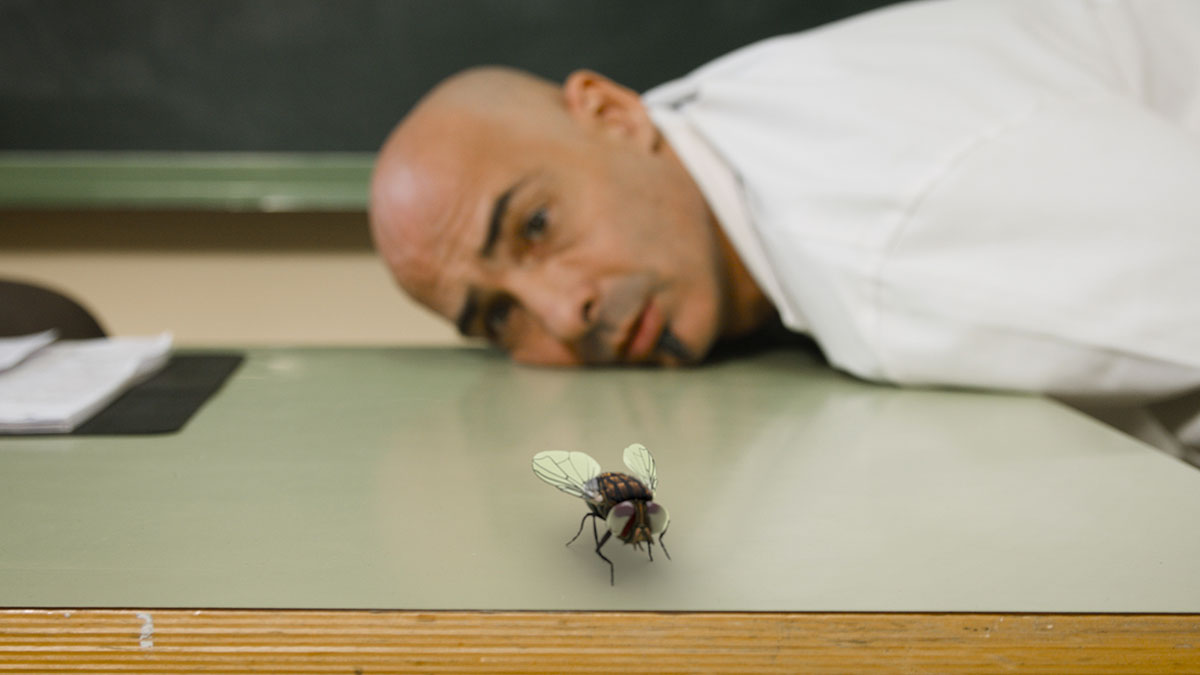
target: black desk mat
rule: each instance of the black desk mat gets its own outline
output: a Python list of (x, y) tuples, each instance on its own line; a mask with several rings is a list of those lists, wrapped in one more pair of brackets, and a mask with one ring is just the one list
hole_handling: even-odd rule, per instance
[(127, 391), (70, 433), (74, 435), (122, 435), (163, 434), (179, 431), (195, 414), (212, 395), (216, 393), (244, 360), (244, 354), (219, 352), (187, 353), (172, 354), (166, 365), (150, 378)]

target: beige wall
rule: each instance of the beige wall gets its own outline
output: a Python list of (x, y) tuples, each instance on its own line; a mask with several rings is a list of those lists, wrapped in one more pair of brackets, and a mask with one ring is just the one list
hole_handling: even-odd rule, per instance
[(80, 212), (0, 211), (0, 277), (39, 282), (63, 290), (92, 309), (112, 335), (130, 335), (171, 330), (179, 345), (325, 344), (368, 345), (460, 344), (454, 329), (408, 300), (396, 287), (372, 251), (364, 213)]

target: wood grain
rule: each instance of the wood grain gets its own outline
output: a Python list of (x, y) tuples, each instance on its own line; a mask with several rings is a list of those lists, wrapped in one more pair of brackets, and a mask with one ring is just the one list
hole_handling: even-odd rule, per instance
[(1200, 673), (1200, 615), (802, 614), (762, 613), (598, 613), (347, 611), (140, 610), (0, 609), (0, 673), (606, 673), (1000, 673)]

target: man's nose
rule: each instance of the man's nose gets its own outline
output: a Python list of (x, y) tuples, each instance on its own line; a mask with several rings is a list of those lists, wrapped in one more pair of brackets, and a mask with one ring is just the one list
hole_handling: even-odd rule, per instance
[(596, 300), (596, 294), (593, 286), (575, 270), (561, 267), (546, 267), (538, 270), (524, 271), (513, 275), (510, 280), (510, 290), (524, 308), (538, 320), (547, 331), (564, 343), (571, 344), (583, 337), (593, 325)]

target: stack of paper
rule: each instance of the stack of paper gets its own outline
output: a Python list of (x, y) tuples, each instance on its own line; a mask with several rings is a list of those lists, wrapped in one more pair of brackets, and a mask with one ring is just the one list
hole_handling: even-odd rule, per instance
[(53, 331), (15, 338), (0, 338), (0, 433), (61, 433), (70, 431), (88, 419), (129, 388), (161, 369), (169, 357), (172, 339), (169, 333), (154, 336), (105, 338), (86, 340), (55, 340)]

